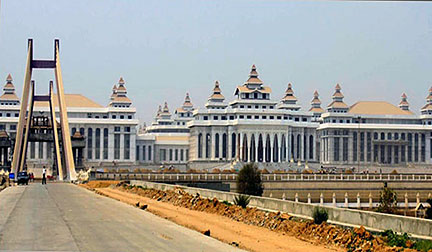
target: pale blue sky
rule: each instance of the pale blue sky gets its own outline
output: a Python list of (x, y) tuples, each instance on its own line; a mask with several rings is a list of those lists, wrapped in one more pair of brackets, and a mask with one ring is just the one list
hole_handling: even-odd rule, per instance
[[(168, 101), (171, 112), (182, 104), (185, 93), (189, 91), (195, 107), (202, 107), (210, 94), (215, 80), (220, 80), (223, 94), (231, 101), (236, 84), (241, 85), (246, 79), (252, 64), (256, 64), (262, 80), (273, 89), (272, 99), (281, 99), (288, 82), (292, 82), (295, 94), (305, 109), (309, 108), (313, 90), (318, 89), (324, 107), (329, 103), (336, 83), (340, 82), (347, 104), (360, 100), (386, 100), (398, 105), (402, 91), (406, 92), (413, 111), (417, 112), (424, 103), (428, 89), (432, 84), (432, 4), (425, 2), (317, 2), (233, 0), (216, 1), (202, 0), (177, 1), (173, 0), (136, 1), (116, 0), (69, 1), (63, 0), (2, 0), (0, 18), (0, 80), (2, 85), (8, 73), (12, 73), (19, 95), (21, 91), (25, 64), (27, 38), (33, 37), (36, 58), (51, 58), (53, 50), (53, 38), (61, 39), (61, 57), (66, 93), (81, 93), (104, 105), (108, 103), (111, 88), (123, 75), (131, 99), (136, 107), (141, 121), (150, 122), (159, 104)], [(34, 75), (39, 92), (46, 92), (48, 80), (54, 77), (49, 71), (37, 71)]]

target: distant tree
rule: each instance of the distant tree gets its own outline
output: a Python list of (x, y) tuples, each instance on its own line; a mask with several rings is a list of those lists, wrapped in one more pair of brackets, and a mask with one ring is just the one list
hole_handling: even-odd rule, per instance
[(256, 165), (252, 163), (251, 163), (244, 165), (239, 172), (237, 179), (237, 183), (238, 193), (257, 196), (261, 196), (263, 193), (263, 185), (261, 179), (261, 174)]
[(385, 183), (380, 194), (380, 198), (378, 207), (377, 211), (383, 213), (390, 213), (388, 214), (395, 213), (395, 212), (397, 205), (397, 194), (392, 189), (387, 186), (387, 183)]

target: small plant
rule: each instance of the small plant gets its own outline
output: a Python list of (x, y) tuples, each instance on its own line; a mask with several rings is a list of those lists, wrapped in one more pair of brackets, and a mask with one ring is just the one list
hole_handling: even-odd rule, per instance
[(316, 207), (315, 209), (314, 207), (313, 215), (314, 223), (319, 225), (320, 224), (327, 221), (328, 219), (328, 213), (326, 209), (318, 207)]
[(231, 206), (233, 204), (225, 200), (223, 201), (222, 202), (222, 203), (228, 206)]
[(239, 194), (241, 195), (236, 196), (234, 199), (234, 204), (238, 206), (241, 206), (242, 208), (246, 208), (250, 201), (250, 196)]
[(397, 203), (397, 194), (391, 188), (387, 187), (387, 184), (385, 184), (380, 194), (379, 206), (378, 207), (377, 211), (383, 213), (387, 213), (391, 214), (395, 212), (396, 211)]
[(136, 188), (143, 190), (147, 190), (147, 188), (145, 185), (144, 187), (140, 185), (139, 185), (135, 187), (138, 187)]
[(407, 241), (410, 239), (407, 233), (405, 233), (401, 235), (399, 235), (390, 229), (388, 230), (386, 230), (380, 234), (387, 239), (387, 244), (392, 247), (406, 247)]

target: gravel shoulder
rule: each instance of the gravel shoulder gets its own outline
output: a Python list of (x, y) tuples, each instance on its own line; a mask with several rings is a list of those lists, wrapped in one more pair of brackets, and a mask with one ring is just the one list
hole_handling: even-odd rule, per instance
[(147, 205), (147, 211), (174, 222), (178, 224), (203, 233), (210, 229), (210, 236), (226, 243), (231, 244), (238, 244), (239, 247), (250, 251), (270, 251), (281, 252), (291, 251), (295, 252), (306, 251), (333, 251), (337, 250), (342, 251), (342, 249), (329, 248), (290, 236), (283, 233), (272, 231), (266, 228), (245, 224), (220, 215), (198, 211), (191, 210), (187, 208), (177, 206), (138, 195), (113, 188), (95, 188), (94, 190), (100, 194), (120, 201), (134, 206), (139, 202), (140, 205)]

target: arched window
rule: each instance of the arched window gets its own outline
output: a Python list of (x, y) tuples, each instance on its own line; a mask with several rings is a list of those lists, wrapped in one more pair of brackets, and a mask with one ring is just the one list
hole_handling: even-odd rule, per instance
[(234, 133), (232, 133), (232, 138), (231, 142), (232, 140), (231, 146), (232, 144), (231, 148), (232, 146), (231, 153), (231, 157), (234, 159), (236, 156), (236, 134)]
[(313, 135), (310, 135), (309, 140), (309, 159), (312, 160), (314, 159), (314, 139)]
[(227, 135), (225, 132), (222, 136), (222, 158), (227, 158)]
[(279, 155), (278, 151), (279, 147), (278, 143), (278, 139), (277, 135), (274, 136), (273, 149), (273, 162), (278, 162), (279, 160)]
[(303, 144), (302, 149), (303, 147), (303, 152), (304, 156), (303, 154), (305, 160), (306, 160), (308, 159), (307, 154), (307, 147), (306, 149), (307, 143), (307, 135), (304, 135), (303, 138)]
[(271, 162), (271, 148), (270, 137), (271, 136), (267, 135), (266, 140), (266, 162)]
[[(108, 132), (108, 128), (104, 128), (103, 135), (104, 133), (103, 140), (103, 157), (105, 160), (108, 159), (108, 139), (109, 141)], [(143, 158), (144, 160), (144, 157)]]
[(202, 133), (199, 133), (198, 136), (198, 158), (202, 158)]
[(217, 132), (215, 135), (215, 158), (219, 158), (219, 135)]
[(100, 144), (101, 132), (100, 128), (96, 128), (95, 135), (95, 159), (100, 159)]
[(281, 144), (281, 161), (286, 161), (286, 139), (285, 135), (282, 135)]
[(92, 155), (93, 151), (93, 132), (92, 128), (88, 128), (87, 144), (87, 148), (88, 152), (86, 153), (88, 154), (87, 158), (89, 159), (93, 159)]
[(206, 158), (210, 158), (211, 152), (211, 136), (208, 132), (206, 135)]
[(76, 129), (74, 126), (71, 131), (71, 135), (73, 136), (75, 134), (76, 130)]
[(381, 135), (381, 140), (385, 140), (385, 133), (382, 132)]
[(258, 160), (256, 161), (261, 162), (265, 161), (264, 160), (264, 154), (263, 139), (261, 134), (260, 133), (258, 140)]
[(387, 134), (387, 139), (390, 140), (392, 139), (392, 134), (390, 133)]
[(357, 132), (353, 132), (353, 144), (352, 142), (353, 146), (352, 144), (353, 150), (353, 161), (357, 161), (357, 154), (358, 156), (357, 149), (358, 149), (357, 146)]
[(85, 134), (85, 129), (84, 128), (80, 128), (80, 130), (79, 131), (82, 136), (86, 135)]
[(295, 135), (291, 134), (291, 149), (290, 147), (291, 152), (290, 150), (291, 155), (290, 155), (293, 160), (294, 158), (294, 149), (295, 143), (294, 145), (295, 141), (294, 136)]
[(374, 139), (377, 140), (378, 138), (378, 133), (376, 131), (374, 134)]
[(408, 153), (408, 157), (407, 158), (408, 162), (412, 162), (412, 133), (408, 133), (407, 137), (408, 139), (408, 145), (407, 149)]

